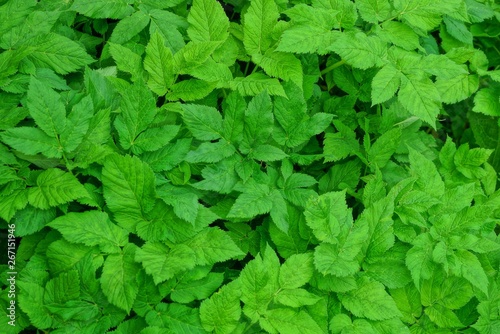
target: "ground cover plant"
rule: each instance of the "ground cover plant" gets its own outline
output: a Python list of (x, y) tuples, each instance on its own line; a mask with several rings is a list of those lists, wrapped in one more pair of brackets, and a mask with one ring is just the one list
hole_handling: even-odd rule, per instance
[(500, 199), (497, 182), (500, 169), (500, 5), (492, 0), (91, 0), (0, 0), (0, 225), (2, 232), (0, 315), (0, 333), (113, 333), (117, 334), (212, 333), (354, 334), (435, 333), (500, 333), (500, 243), (499, 239)]

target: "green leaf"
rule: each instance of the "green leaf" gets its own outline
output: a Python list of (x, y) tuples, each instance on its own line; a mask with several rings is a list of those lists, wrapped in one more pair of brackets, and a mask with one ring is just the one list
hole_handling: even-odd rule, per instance
[(260, 145), (256, 147), (249, 153), (248, 157), (256, 160), (265, 161), (276, 161), (281, 160), (287, 157), (288, 155), (280, 149), (272, 145), (264, 144), (265, 145)]
[(60, 137), (61, 146), (63, 146), (65, 152), (69, 153), (75, 150), (83, 140), (90, 126), (91, 120), (94, 115), (94, 107), (90, 96), (87, 96), (75, 105), (66, 120), (65, 128)]
[(28, 57), (37, 67), (49, 67), (59, 74), (65, 74), (77, 71), (79, 69), (94, 62), (91, 56), (88, 55), (83, 47), (78, 43), (68, 38), (55, 33), (51, 33), (47, 34), (41, 35), (29, 41), (32, 51)]
[(128, 48), (121, 45), (109, 42), (109, 51), (117, 66), (120, 71), (126, 72), (131, 74), (131, 78), (134, 82), (142, 78), (143, 69), (142, 66), (142, 57)]
[(279, 17), (279, 12), (274, 0), (252, 0), (244, 16), (243, 33), (243, 44), (248, 54), (262, 54), (270, 48), (272, 42), (270, 31), (271, 32), (276, 24)]
[(217, 293), (213, 294), (210, 298), (203, 301), (200, 306), (200, 316), (204, 329), (208, 331), (213, 331), (217, 334), (231, 334), (240, 322), (241, 312), (240, 302), (241, 290), (237, 287), (238, 281), (234, 281), (222, 287)]
[(400, 22), (394, 21), (387, 21), (382, 24), (383, 30), (379, 34), (381, 38), (386, 39), (395, 45), (410, 51), (419, 48), (420, 44), (419, 37), (415, 31), (407, 25)]
[(276, 50), (280, 52), (307, 53), (312, 53), (327, 54), (329, 48), (338, 36), (338, 32), (329, 29), (307, 24), (302, 24), (298, 25), (295, 25), (285, 30), (282, 35)]
[(228, 214), (227, 218), (252, 218), (260, 214), (264, 214), (269, 212), (272, 208), (272, 198), (270, 192), (269, 187), (265, 185), (259, 185), (249, 190), (252, 192), (247, 192), (240, 194), (234, 204), (231, 208)]
[(322, 243), (316, 247), (314, 254), (314, 263), (317, 270), (324, 275), (333, 275), (339, 277), (346, 277), (354, 275), (359, 270), (360, 266), (358, 261), (353, 258), (358, 254), (356, 253), (346, 254), (342, 254), (342, 249), (336, 245), (334, 245), (327, 243)]
[(337, 53), (351, 66), (362, 69), (367, 69), (376, 66), (378, 67), (384, 64), (383, 58), (385, 57), (387, 47), (378, 37), (374, 36), (369, 37), (363, 33), (343, 33), (331, 46), (331, 50)]
[(387, 0), (363, 0), (355, 2), (361, 16), (365, 21), (376, 24), (380, 21), (385, 21), (390, 13), (391, 11), (391, 6)]
[(205, 97), (211, 93), (216, 87), (216, 83), (204, 81), (204, 80), (191, 79), (187, 79), (174, 84), (170, 87), (170, 91), (166, 94), (166, 99), (170, 101), (182, 100), (185, 101), (193, 101), (201, 99)]
[(479, 86), (479, 77), (476, 75), (461, 75), (451, 79), (442, 79), (438, 78), (436, 81), (436, 87), (441, 97), (441, 101), (444, 103), (455, 103), (466, 99), (476, 92)]
[(154, 310), (149, 311), (145, 318), (147, 323), (152, 326), (159, 326), (163, 332), (167, 329), (172, 332), (179, 333), (206, 334), (201, 324), (198, 310), (180, 304), (170, 303), (171, 304), (161, 303), (156, 306)]
[(56, 168), (50, 168), (41, 173), (37, 178), (36, 183), (37, 186), (30, 189), (28, 197), (30, 204), (39, 209), (45, 209), (69, 202), (81, 197), (87, 197), (88, 193), (81, 183), (70, 173), (61, 170)]
[(184, 122), (195, 138), (202, 140), (215, 140), (221, 138), (221, 134), (223, 130), (222, 120), (222, 116), (218, 110), (212, 107), (202, 105), (184, 104), (182, 108), (184, 112), (183, 117)]
[(432, 126), (435, 127), (436, 118), (440, 112), (440, 97), (437, 89), (430, 79), (427, 78), (423, 79), (419, 79), (411, 75), (403, 77), (398, 95), (398, 101), (413, 115), (418, 117)]
[(385, 290), (382, 284), (367, 278), (360, 278), (358, 281), (358, 287), (354, 290), (347, 292), (342, 298), (342, 305), (357, 317), (364, 317), (371, 320), (383, 320), (401, 316), (401, 314), (397, 307), (395, 302)]
[(245, 304), (243, 311), (252, 321), (257, 321), (261, 316), (265, 314), (269, 303), (272, 301), (274, 293), (277, 291), (277, 285), (279, 270), (279, 261), (273, 250), (268, 245), (266, 248), (266, 254), (258, 256), (247, 264), (241, 272), (239, 279), (241, 283), (241, 299)]
[(16, 150), (28, 155), (34, 155), (41, 153), (48, 158), (58, 158), (62, 157), (62, 151), (57, 139), (49, 136), (40, 129), (32, 127), (16, 127), (3, 132), (1, 135), (4, 142)]
[(384, 168), (392, 156), (396, 151), (400, 144), (401, 138), (401, 131), (399, 128), (395, 128), (388, 131), (382, 134), (375, 142), (368, 151), (368, 160), (371, 164), (380, 168)]
[(273, 117), (271, 100), (268, 94), (264, 92), (253, 98), (248, 105), (245, 114), (244, 125), (243, 140), (240, 149), (243, 153), (248, 153), (252, 148), (254, 149), (261, 144), (265, 144), (273, 131)]
[(177, 134), (180, 127), (177, 125), (165, 125), (163, 126), (154, 128), (150, 128), (141, 133), (136, 139), (132, 148), (132, 152), (136, 154), (140, 154), (144, 152), (148, 152), (155, 151), (162, 148), (166, 146), (168, 142), (174, 138)]
[(246, 102), (244, 98), (237, 92), (231, 92), (227, 97), (224, 102), (223, 107), (224, 118), (223, 123), (223, 137), (232, 142), (239, 142), (242, 138), (244, 126), (244, 120), (246, 107)]
[(223, 140), (214, 143), (208, 142), (200, 144), (197, 149), (189, 152), (186, 156), (185, 161), (192, 163), (202, 163), (200, 162), (213, 163), (218, 162), (235, 154), (236, 150), (234, 146)]
[(441, 12), (436, 10), (441, 8), (438, 6), (433, 7), (431, 1), (422, 1), (420, 0), (408, 2), (401, 0), (394, 0), (394, 6), (397, 12), (403, 21), (408, 23), (412, 26), (416, 28), (421, 30), (426, 31), (430, 30), (437, 26), (441, 21)]
[(89, 1), (85, 0), (75, 0), (72, 5), (70, 9), (78, 12), (86, 16), (93, 18), (103, 18), (120, 19), (124, 18), (133, 13), (133, 8), (127, 4), (130, 2), (126, 0), (113, 0), (109, 1), (105, 0), (93, 0)]
[(113, 31), (109, 39), (109, 42), (120, 44), (124, 44), (137, 35), (148, 25), (150, 20), (149, 16), (141, 11), (136, 11), (131, 15), (124, 18), (118, 22)]
[(294, 55), (275, 51), (269, 48), (263, 55), (259, 54), (252, 54), (252, 60), (258, 65), (270, 76), (285, 80), (285, 81), (290, 80), (294, 82), (297, 86), (302, 87), (303, 75), (301, 62)]
[(381, 68), (374, 77), (372, 83), (372, 92), (371, 90), (372, 105), (379, 104), (384, 102), (390, 99), (394, 96), (400, 85), (401, 79), (401, 72), (397, 70), (394, 66), (388, 64)]
[(191, 138), (182, 138), (177, 140), (174, 144), (168, 144), (156, 151), (152, 152), (147, 152), (141, 155), (142, 160), (148, 164), (154, 172), (166, 171), (170, 170), (183, 161), (190, 148), (191, 142)]
[(237, 91), (243, 96), (255, 96), (267, 90), (269, 95), (286, 96), (286, 95), (280, 83), (277, 79), (271, 78), (261, 73), (253, 73), (245, 77), (238, 77), (228, 83), (232, 90)]
[(486, 294), (488, 293), (488, 287), (489, 283), (485, 271), (477, 257), (472, 253), (466, 250), (457, 250), (455, 254), (456, 254), (457, 258), (461, 265), (461, 275), (473, 285), (473, 286), (482, 291)]
[(0, 198), (3, 204), (0, 208), (0, 217), (6, 221), (10, 221), (11, 219), (17, 211), (23, 209), (28, 203), (28, 196), (29, 192), (28, 189), (19, 189), (21, 190), (16, 190), (6, 195), (2, 195)]
[(109, 255), (104, 263), (101, 279), (100, 279), (102, 290), (108, 299), (110, 303), (128, 312), (129, 312), (134, 304), (137, 295), (139, 291), (138, 281), (134, 279), (140, 267), (141, 266), (134, 261), (135, 251), (136, 247), (129, 244), (123, 249), (123, 252)]
[(463, 327), (463, 325), (458, 318), (455, 313), (443, 306), (438, 304), (430, 306), (425, 309), (425, 313), (429, 316), (430, 319), (440, 327), (445, 328)]
[(105, 159), (102, 173), (103, 193), (108, 207), (118, 224), (129, 231), (133, 232), (137, 223), (143, 220), (143, 214), (151, 210), (155, 202), (156, 195), (155, 188), (155, 179), (154, 174), (150, 167), (136, 157), (111, 155)]
[(160, 34), (156, 33), (152, 35), (146, 49), (146, 55), (144, 61), (144, 67), (150, 76), (147, 83), (149, 88), (154, 92), (160, 96), (164, 95), (174, 82), (173, 56), (171, 49), (165, 46), (164, 38)]
[(192, 269), (195, 265), (195, 252), (189, 247), (182, 244), (176, 245), (171, 248), (159, 242), (148, 242), (140, 248), (136, 250), (135, 256), (135, 260), (142, 263), (146, 273), (153, 276), (154, 281), (156, 285), (166, 280), (171, 278), (180, 273)]
[(326, 133), (324, 143), (324, 154), (325, 162), (336, 161), (340, 160), (359, 151), (359, 143), (356, 137), (356, 133), (346, 125), (339, 121), (334, 121), (335, 127), (339, 130), (335, 133)]
[(209, 273), (206, 277), (196, 280), (189, 280), (183, 281), (175, 287), (175, 290), (171, 292), (170, 297), (174, 302), (185, 303), (189, 303), (195, 300), (203, 300), (209, 297), (216, 289), (220, 287), (224, 279), (224, 275), (221, 273)]
[(59, 95), (53, 90), (34, 77), (31, 76), (29, 88), (27, 95), (27, 103), (30, 114), (33, 118), (38, 126), (40, 128), (48, 135), (55, 138), (64, 131), (66, 124), (66, 111), (64, 105), (61, 101)]
[(218, 262), (223, 262), (232, 258), (240, 256), (244, 254), (236, 245), (227, 232), (225, 232), (217, 228), (207, 228), (198, 234), (186, 244), (193, 249), (197, 265), (212, 265)]
[(473, 111), (487, 115), (492, 116), (500, 116), (500, 101), (498, 95), (499, 89), (491, 88), (482, 88), (475, 94), (474, 99), (474, 104)]
[(444, 183), (433, 162), (420, 153), (415, 150), (410, 148), (409, 151), (409, 156), (412, 172), (414, 175), (418, 177), (417, 184), (421, 190), (437, 198), (444, 194), (445, 188)]
[(77, 213), (69, 213), (64, 216), (58, 217), (47, 225), (58, 230), (63, 235), (65, 239), (73, 243), (82, 243), (88, 246), (100, 246), (103, 252), (111, 253), (115, 253), (119, 252), (121, 246), (126, 246), (128, 239), (128, 234), (126, 231), (112, 223), (106, 213), (93, 210)]
[(322, 195), (316, 198), (311, 198), (308, 202), (304, 214), (308, 225), (312, 230), (318, 240), (334, 244), (338, 242), (337, 238), (341, 231), (342, 226), (352, 224), (352, 216), (351, 211), (347, 206), (345, 200), (345, 192), (331, 192)]
[(222, 43), (220, 42), (189, 42), (180, 50), (174, 55), (174, 72), (180, 74), (188, 74), (194, 69), (205, 63), (209, 58), (217, 47)]
[(303, 253), (301, 254), (295, 254), (290, 256), (281, 267), (279, 275), (279, 281), (281, 289), (295, 289), (301, 287), (310, 281), (313, 275), (314, 270), (313, 265), (313, 257), (311, 253)]
[(135, 141), (140, 133), (146, 129), (148, 125), (152, 122), (156, 114), (156, 108), (155, 101), (150, 91), (143, 84), (135, 84), (130, 87), (128, 94), (127, 93), (122, 99), (120, 105), (121, 112), (116, 118), (114, 124), (119, 136), (120, 144), (124, 149), (128, 150), (135, 145)]
[(214, 0), (194, 0), (187, 19), (190, 25), (187, 31), (188, 35), (192, 41), (197, 42), (220, 41), (225, 41), (228, 37), (229, 20), (226, 15), (220, 3)]
[(276, 301), (281, 304), (286, 306), (293, 307), (300, 307), (308, 305), (313, 305), (317, 303), (322, 298), (303, 289), (285, 289), (280, 292), (276, 297)]
[(273, 326), (275, 330), (278, 330), (283, 333), (300, 333), (309, 334), (322, 333), (323, 331), (316, 322), (306, 311), (302, 310), (298, 311), (290, 308), (275, 308), (277, 309), (268, 310), (265, 315), (267, 321)]

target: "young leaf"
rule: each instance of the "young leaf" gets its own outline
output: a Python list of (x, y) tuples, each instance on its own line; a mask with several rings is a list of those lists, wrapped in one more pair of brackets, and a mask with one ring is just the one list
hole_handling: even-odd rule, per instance
[(351, 312), (358, 317), (365, 317), (371, 320), (383, 320), (401, 316), (401, 314), (394, 301), (385, 290), (382, 284), (367, 278), (362, 278), (358, 280), (358, 288), (354, 290), (347, 292), (341, 301), (344, 306)]
[(94, 18), (103, 18), (120, 19), (124, 18), (133, 13), (133, 8), (128, 4), (129, 2), (122, 0), (113, 0), (109, 1), (105, 0), (94, 0), (90, 1), (82, 0), (75, 0), (70, 10), (76, 11), (86, 16)]
[(430, 79), (419, 79), (411, 75), (406, 77), (403, 77), (398, 95), (399, 102), (412, 114), (418, 117), (432, 126), (435, 127), (436, 119), (440, 111), (440, 98), (439, 93), (435, 86)]
[(136, 157), (112, 155), (105, 159), (102, 175), (103, 191), (107, 206), (113, 214), (116, 221), (123, 227), (130, 231), (134, 231), (136, 224), (144, 219), (142, 214), (151, 210), (155, 202), (156, 195), (154, 183), (154, 173), (147, 164), (141, 161)]
[(101, 289), (111, 303), (129, 313), (134, 303), (137, 295), (139, 291), (139, 287), (136, 279), (130, 280), (129, 278), (136, 276), (140, 268), (140, 265), (134, 261), (135, 251), (136, 247), (131, 244), (127, 244), (124, 248), (122, 252), (115, 254), (108, 255), (104, 264), (101, 279)]
[(363, 33), (349, 34), (351, 33), (344, 33), (332, 44), (331, 49), (337, 53), (351, 66), (362, 69), (367, 69), (376, 66), (382, 66), (384, 63), (383, 58), (385, 57), (386, 49), (386, 45), (377, 37), (373, 36), (369, 37)]
[(194, 0), (187, 19), (190, 25), (187, 31), (188, 35), (192, 41), (197, 42), (220, 41), (225, 41), (229, 35), (228, 31), (229, 25), (229, 21), (220, 3), (214, 0)]
[(71, 213), (57, 218), (48, 224), (48, 226), (55, 228), (63, 235), (66, 240), (75, 243), (82, 243), (88, 246), (100, 246), (103, 252), (112, 253), (116, 253), (120, 251), (120, 246), (125, 246), (128, 240), (128, 234), (126, 231), (112, 223), (106, 213), (93, 210), (79, 213)]
[(272, 31), (279, 17), (279, 13), (276, 4), (274, 0), (252, 0), (248, 9), (244, 16), (243, 30), (244, 34), (243, 43), (248, 54), (262, 54), (271, 47), (272, 40), (270, 32)]
[(148, 242), (135, 251), (135, 260), (142, 263), (146, 273), (153, 276), (153, 279), (156, 285), (184, 271), (192, 269), (195, 265), (195, 252), (189, 247), (182, 244), (170, 248), (163, 244), (158, 242)]
[(201, 105), (186, 104), (182, 106), (183, 112), (184, 110), (183, 119), (189, 129), (195, 138), (202, 140), (215, 140), (221, 138), (222, 128), (222, 117), (219, 111), (215, 108)]
[(146, 56), (144, 60), (144, 67), (150, 76), (147, 84), (152, 91), (161, 96), (165, 94), (170, 87), (174, 82), (173, 57), (172, 52), (165, 44), (164, 39), (160, 34), (156, 33), (152, 35), (146, 49)]
[(45, 209), (69, 202), (78, 198), (88, 196), (86, 189), (83, 186), (72, 174), (56, 168), (50, 168), (41, 173), (37, 178), (36, 182), (37, 186), (30, 189), (28, 197), (30, 204), (37, 208)]
[(241, 309), (240, 302), (241, 290), (238, 285), (238, 281), (234, 281), (224, 286), (210, 298), (203, 301), (200, 306), (200, 316), (204, 329), (208, 331), (213, 331), (217, 334), (227, 334), (232, 333), (239, 323), (241, 315)]
[(238, 256), (245, 255), (236, 245), (227, 232), (225, 232), (217, 228), (207, 228), (201, 232), (188, 242), (185, 244), (192, 248), (194, 252), (197, 265), (212, 265), (218, 262), (222, 262)]
[(63, 103), (61, 102), (59, 94), (45, 85), (34, 77), (31, 77), (30, 84), (27, 96), (27, 102), (30, 113), (38, 126), (48, 135), (52, 137), (56, 137), (64, 131), (66, 124), (66, 111)]

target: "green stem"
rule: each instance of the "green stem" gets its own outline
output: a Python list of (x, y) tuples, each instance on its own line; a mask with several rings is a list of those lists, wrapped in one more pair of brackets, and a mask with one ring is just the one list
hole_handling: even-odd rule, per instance
[(345, 60), (341, 60), (329, 66), (320, 72), (321, 75), (328, 73), (338, 67), (342, 66), (345, 62)]

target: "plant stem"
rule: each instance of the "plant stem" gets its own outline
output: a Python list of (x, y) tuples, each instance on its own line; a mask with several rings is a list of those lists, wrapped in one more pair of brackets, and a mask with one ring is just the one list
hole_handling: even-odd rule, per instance
[(338, 67), (342, 66), (345, 62), (345, 60), (341, 60), (329, 66), (320, 72), (321, 75), (328, 73)]

